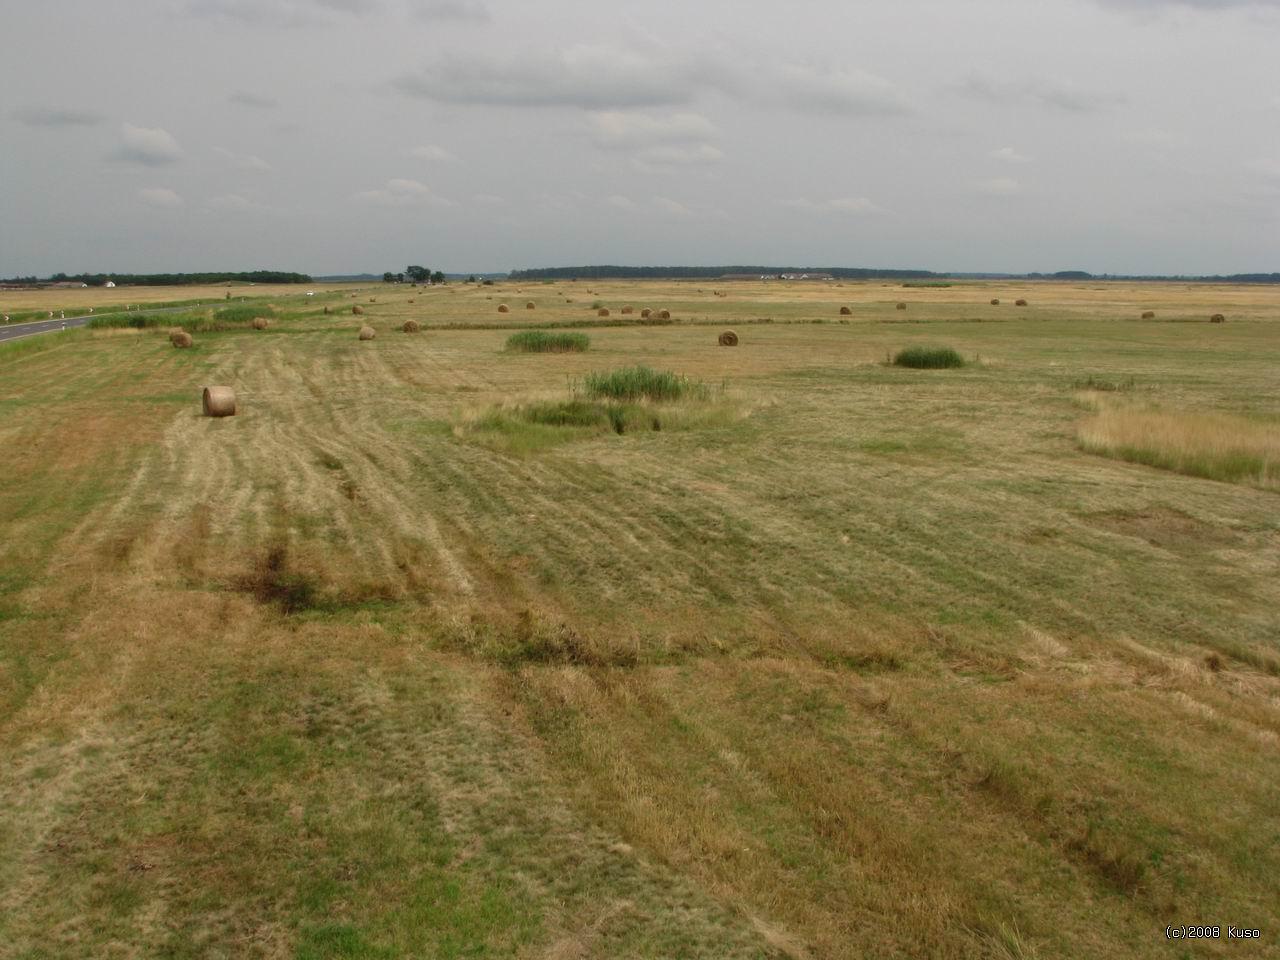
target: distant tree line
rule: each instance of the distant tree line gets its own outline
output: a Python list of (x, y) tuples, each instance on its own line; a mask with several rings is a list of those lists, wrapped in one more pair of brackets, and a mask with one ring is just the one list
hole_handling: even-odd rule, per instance
[(43, 281), (35, 276), (11, 278), (0, 282), (30, 284), (68, 282), (78, 282), (93, 286), (101, 286), (112, 280), (119, 285), (150, 286), (168, 286), (230, 282), (270, 283), (276, 284), (313, 283), (312, 277), (301, 273), (272, 271), (241, 272), (150, 274), (77, 274), (55, 273)]
[(414, 283), (426, 283), (441, 284), (446, 282), (446, 275), (440, 270), (433, 272), (428, 268), (418, 265), (409, 265), (405, 271), (399, 273), (388, 271), (382, 275), (383, 282), (390, 283), (402, 283), (408, 281)]
[(727, 274), (766, 275), (813, 273), (825, 273), (841, 279), (918, 279), (940, 276), (929, 271), (919, 270), (883, 270), (859, 268), (838, 268), (746, 266), (738, 265), (711, 267), (650, 266), (644, 267), (631, 267), (612, 265), (542, 268), (511, 271), (509, 276), (512, 281), (562, 279), (714, 279)]

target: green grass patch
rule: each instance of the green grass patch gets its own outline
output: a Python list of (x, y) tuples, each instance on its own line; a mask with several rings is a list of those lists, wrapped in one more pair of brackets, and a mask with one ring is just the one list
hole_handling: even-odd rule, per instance
[(579, 333), (551, 333), (541, 330), (529, 330), (513, 334), (506, 342), (506, 350), (514, 352), (544, 353), (583, 352), (589, 348), (589, 336)]
[(641, 365), (616, 370), (606, 373), (591, 373), (584, 379), (583, 388), (587, 396), (594, 398), (609, 398), (622, 401), (648, 400), (658, 402), (679, 400), (684, 398), (697, 399), (707, 399), (711, 394), (706, 384), (669, 371), (660, 371)]
[(965, 366), (965, 361), (957, 351), (949, 347), (932, 347), (916, 346), (900, 350), (893, 358), (892, 365), (916, 369), (936, 369), (957, 368)]

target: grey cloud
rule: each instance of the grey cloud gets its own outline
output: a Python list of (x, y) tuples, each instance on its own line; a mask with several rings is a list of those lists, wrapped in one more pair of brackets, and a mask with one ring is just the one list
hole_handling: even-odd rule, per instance
[(260, 109), (274, 109), (279, 106), (279, 102), (272, 98), (245, 91), (235, 91), (228, 96), (228, 101), (234, 104)]
[(1125, 97), (1120, 94), (1078, 88), (1072, 84), (1042, 79), (1013, 80), (996, 78), (975, 72), (953, 86), (956, 92), (970, 99), (1005, 105), (1023, 103), (1049, 107), (1070, 113), (1091, 113), (1125, 102)]
[(595, 142), (603, 147), (622, 148), (659, 143), (676, 143), (705, 142), (717, 135), (718, 130), (708, 119), (696, 113), (682, 112), (663, 117), (647, 114), (616, 111), (606, 111), (593, 114), (590, 119)]
[(414, 4), (413, 8), (418, 15), (433, 22), (444, 21), (456, 21), (487, 22), (491, 20), (491, 15), (487, 6), (480, 0), (426, 0)]
[(161, 166), (179, 161), (184, 155), (181, 147), (169, 132), (159, 128), (146, 128), (124, 123), (120, 127), (121, 143), (111, 158), (119, 161), (150, 166)]
[(576, 45), (549, 55), (532, 55), (516, 60), (449, 57), (417, 73), (399, 77), (393, 83), (403, 94), (454, 104), (530, 107), (574, 107), (596, 110), (635, 107), (673, 106), (686, 104), (711, 81), (708, 70), (692, 62), (679, 62), (605, 46)]
[(21, 123), (29, 127), (42, 127), (53, 128), (96, 125), (103, 119), (100, 115), (89, 111), (59, 108), (47, 108), (33, 107), (14, 111), (13, 116)]
[(193, 15), (256, 25), (266, 24), (289, 27), (305, 26), (325, 22), (329, 13), (361, 14), (374, 12), (380, 8), (380, 0), (188, 0), (186, 10)]
[(267, 171), (272, 170), (271, 165), (258, 156), (250, 154), (240, 154), (222, 147), (216, 147), (215, 152), (221, 156), (233, 166), (244, 170)]
[(1168, 7), (1183, 7), (1210, 10), (1252, 7), (1263, 7), (1280, 8), (1280, 0), (1094, 0), (1101, 5), (1137, 9), (1156, 9)]

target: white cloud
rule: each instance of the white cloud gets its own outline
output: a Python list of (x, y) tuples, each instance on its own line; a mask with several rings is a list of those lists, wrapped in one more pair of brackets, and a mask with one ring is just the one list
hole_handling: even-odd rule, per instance
[(268, 209), (261, 204), (234, 193), (209, 198), (206, 205), (212, 210), (219, 212), (247, 212), (260, 211)]
[(669, 172), (677, 169), (721, 163), (725, 156), (720, 149), (707, 144), (692, 146), (678, 146), (674, 145), (646, 147), (634, 153), (631, 157), (632, 165), (641, 172)]
[(978, 193), (991, 196), (1011, 196), (1021, 194), (1023, 187), (1016, 179), (1005, 177), (998, 177), (976, 181), (973, 187)]
[(1015, 148), (1007, 146), (996, 150), (990, 154), (990, 158), (1003, 162), (1017, 164), (1027, 163), (1031, 161), (1031, 158), (1018, 152)]
[(665, 197), (659, 196), (653, 198), (653, 204), (658, 210), (667, 215), (680, 218), (686, 218), (692, 216), (692, 211), (685, 205), (675, 200)]
[(452, 206), (451, 202), (438, 196), (427, 186), (416, 180), (403, 178), (394, 178), (387, 181), (385, 186), (380, 189), (366, 191), (356, 194), (357, 199), (380, 206)]
[(112, 156), (117, 160), (149, 166), (158, 166), (173, 163), (183, 158), (184, 154), (182, 149), (170, 133), (160, 128), (146, 128), (124, 123), (120, 127), (121, 143)]
[(791, 108), (809, 112), (845, 114), (855, 116), (895, 116), (913, 112), (909, 100), (893, 83), (881, 77), (860, 70), (820, 69), (798, 65), (784, 65), (778, 70), (777, 85), (785, 103)]
[(809, 213), (828, 214), (836, 213), (851, 216), (883, 215), (890, 212), (867, 197), (844, 197), (815, 202), (803, 197), (785, 204)]
[(232, 165), (240, 169), (262, 171), (268, 171), (272, 169), (270, 164), (256, 155), (239, 154), (222, 147), (215, 147), (215, 151)]
[(441, 162), (450, 163), (458, 161), (458, 157), (449, 151), (437, 145), (427, 145), (414, 148), (409, 151), (411, 157), (431, 162)]
[(610, 196), (606, 199), (606, 203), (621, 210), (630, 211), (635, 211), (638, 205), (631, 199), (623, 195), (614, 194)]
[(150, 206), (161, 208), (176, 208), (184, 205), (184, 199), (172, 189), (160, 187), (140, 188), (136, 194), (142, 202)]
[(684, 112), (663, 116), (640, 113), (626, 113), (618, 111), (605, 111), (591, 114), (590, 121), (595, 142), (602, 147), (623, 148), (655, 144), (705, 142), (718, 135), (718, 130), (708, 119), (696, 113)]

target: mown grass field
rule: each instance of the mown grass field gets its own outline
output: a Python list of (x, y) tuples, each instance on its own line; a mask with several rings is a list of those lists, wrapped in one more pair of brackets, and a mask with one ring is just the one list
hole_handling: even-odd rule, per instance
[[(1271, 444), (1280, 421), (1280, 299), (1270, 289), (1166, 285), (954, 285), (578, 284), (329, 289), (310, 301), (272, 291), (272, 327), (197, 333), (192, 350), (173, 350), (164, 329), (73, 331), (0, 353), (0, 957), (521, 957), (1280, 957), (1280, 499), (1270, 481), (1218, 480), (1090, 452), (1079, 431), (1102, 408), (1206, 416)], [(583, 390), (592, 375), (643, 364), (707, 388), (599, 416)], [(505, 349), (513, 331), (570, 327), (590, 333), (586, 352), (520, 353)], [(953, 346), (967, 362), (961, 369), (905, 370), (886, 359), (911, 346)], [(237, 389), (238, 417), (201, 419), (198, 390), (211, 382)], [(1165, 941), (1166, 924), (1221, 924), (1223, 941)], [(1260, 942), (1226, 943), (1227, 924), (1261, 928)], [(671, 310), (671, 324), (641, 324), (641, 307)], [(722, 328), (738, 331), (740, 347), (716, 346)]]

